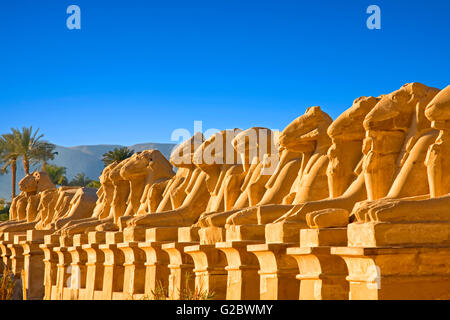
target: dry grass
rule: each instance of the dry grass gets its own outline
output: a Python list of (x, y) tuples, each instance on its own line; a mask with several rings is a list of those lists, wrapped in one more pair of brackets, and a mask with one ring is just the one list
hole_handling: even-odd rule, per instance
[[(202, 290), (202, 288), (196, 288), (192, 290), (190, 285), (189, 285), (192, 280), (193, 275), (189, 273), (186, 275), (184, 287), (180, 292), (178, 300), (213, 300), (215, 293), (213, 292), (209, 292), (206, 290)], [(158, 282), (156, 288), (150, 296), (145, 296), (142, 300), (168, 300), (170, 299), (169, 295), (168, 288), (163, 286), (161, 282)]]
[(14, 280), (14, 276), (13, 275), (5, 265), (3, 265), (3, 273), (0, 277), (0, 300), (12, 300), (15, 284), (16, 286), (16, 280)]

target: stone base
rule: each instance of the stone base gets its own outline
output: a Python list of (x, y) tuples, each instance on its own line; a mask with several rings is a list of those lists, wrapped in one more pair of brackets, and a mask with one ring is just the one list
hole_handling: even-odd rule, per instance
[(348, 300), (349, 286), (346, 278), (348, 274), (347, 268), (343, 259), (335, 255), (331, 255), (331, 245), (346, 245), (347, 241), (347, 232), (346, 228), (325, 228), (321, 229), (302, 229), (300, 232), (300, 247), (287, 249), (287, 254), (296, 259), (299, 269), (299, 273), (296, 277), (300, 282), (299, 300)]
[(429, 245), (450, 246), (450, 223), (435, 222), (419, 223), (395, 223), (373, 222), (367, 223), (353, 223), (348, 226), (348, 247), (362, 247), (367, 248), (372, 247), (395, 246), (423, 246)]
[(42, 300), (45, 294), (44, 279), (45, 273), (44, 252), (39, 246), (44, 243), (44, 236), (49, 234), (51, 231), (43, 230), (28, 230), (26, 236), (27, 240), (22, 244), (24, 257), (24, 279), (25, 277), (24, 286), (26, 291), (24, 294), (27, 300)]
[(101, 231), (88, 232), (88, 244), (82, 245), (82, 249), (86, 252), (87, 256), (87, 260), (86, 265), (87, 269), (86, 282), (86, 289), (81, 296), (88, 300), (96, 300), (101, 299), (101, 292), (103, 292), (104, 269), (105, 253), (100, 249), (100, 245), (105, 243), (106, 239), (106, 232)]
[(117, 231), (108, 231), (110, 232), (106, 232), (106, 244), (118, 244), (123, 242), (124, 241), (124, 237), (123, 232)]
[(44, 238), (44, 243), (39, 246), (42, 251), (44, 256), (43, 261), (45, 267), (44, 272), (44, 281), (43, 283), (45, 288), (44, 295), (44, 300), (51, 300), (53, 295), (52, 291), (56, 286), (57, 278), (57, 274), (58, 254), (52, 249), (59, 245), (59, 237), (54, 235), (45, 235)]
[(144, 243), (139, 243), (139, 247), (143, 250), (146, 256), (145, 269), (145, 281), (144, 296), (149, 299), (156, 299), (162, 295), (166, 295), (166, 291), (169, 286), (169, 279), (170, 271), (168, 266), (169, 264), (169, 255), (161, 248), (163, 244), (168, 242), (158, 241), (148, 241)]
[(124, 229), (123, 234), (123, 241), (126, 242), (134, 242), (145, 241), (146, 232), (145, 228), (136, 227), (138, 228), (132, 227), (128, 227)]
[(227, 264), (226, 258), (223, 252), (216, 248), (214, 244), (202, 245), (189, 246), (184, 248), (185, 253), (189, 254), (193, 259), (195, 267), (193, 271), (195, 274), (195, 285), (196, 291), (206, 296), (212, 294), (213, 294), (214, 299), (222, 300), (226, 298), (227, 278), (227, 272), (225, 268)]
[(294, 243), (275, 243), (269, 244), (249, 245), (246, 250), (255, 254), (258, 259), (260, 267), (259, 273), (260, 277), (260, 300), (297, 300), (299, 296), (299, 284), (296, 279), (296, 275), (298, 272), (298, 268), (295, 259), (287, 254), (286, 249), (297, 244)]
[(5, 268), (11, 269), (11, 262), (10, 258), (11, 254), (11, 250), (8, 247), (8, 245), (12, 243), (12, 241), (2, 240), (1, 242), (0, 240), (0, 245), (1, 261), (4, 264)]
[(16, 276), (19, 280), (22, 276), (21, 274), (24, 268), (24, 259), (22, 243), (24, 243), (26, 239), (26, 235), (17, 235), (15, 236), (14, 237), (14, 242), (7, 245), (8, 249), (10, 250), (11, 254), (9, 258), (11, 261), (11, 272)]
[(173, 242), (169, 243), (163, 244), (161, 248), (168, 253), (170, 262), (168, 266), (170, 270), (168, 294), (170, 299), (178, 300), (179, 299), (186, 299), (185, 295), (195, 290), (194, 274), (193, 270), (194, 266), (193, 258), (184, 252), (184, 248), (189, 246), (196, 245), (196, 242)]
[(298, 223), (286, 222), (282, 222), (266, 224), (265, 229), (265, 237), (266, 243), (284, 243), (299, 242), (300, 236), (300, 230), (303, 229), (308, 228), (305, 223)]
[(258, 300), (260, 296), (259, 290), (255, 289), (260, 287), (260, 281), (258, 273), (259, 267), (259, 262), (255, 255), (247, 251), (247, 246), (251, 244), (258, 244), (254, 241), (229, 241), (225, 242), (216, 243), (216, 248), (224, 252), (227, 260), (227, 266), (224, 268), (227, 272), (227, 277), (226, 300)]
[(200, 241), (199, 234), (199, 229), (201, 228), (195, 227), (181, 227), (176, 229), (178, 229), (178, 242), (198, 242)]
[(134, 241), (132, 242), (125, 242), (117, 245), (117, 248), (123, 252), (124, 256), (124, 277), (123, 292), (125, 296), (125, 299), (133, 299), (135, 294), (144, 294), (145, 290), (145, 275), (146, 271), (145, 264), (146, 259), (145, 252), (139, 246), (139, 242)]
[(205, 245), (213, 245), (218, 242), (222, 242), (225, 241), (226, 237), (226, 233), (225, 228), (220, 227), (216, 227), (212, 226), (214, 227), (209, 227), (201, 228), (198, 232), (200, 240), (200, 244)]
[(347, 246), (347, 228), (324, 228), (322, 229), (304, 229), (300, 230), (300, 247), (318, 247), (341, 246)]
[(450, 299), (450, 247), (422, 247), (372, 248), (344, 248), (332, 248), (332, 253), (341, 257), (345, 260), (349, 273), (348, 279), (350, 287), (350, 299), (357, 300), (430, 300), (436, 299), (443, 300)]
[(106, 232), (102, 231), (94, 231), (88, 233), (88, 244), (105, 244), (106, 242)]
[(3, 235), (3, 240), (5, 241), (9, 241), (14, 242), (14, 238), (17, 236), (26, 236), (26, 232), (5, 232)]
[[(87, 254), (82, 245), (86, 245), (88, 241), (88, 234), (74, 234), (73, 237), (73, 245), (67, 248), (71, 256), (71, 261), (70, 268), (68, 267), (65, 271), (70, 275), (70, 280), (63, 284), (63, 288), (68, 289), (69, 295), (71, 300), (76, 300), (80, 299), (82, 300), (87, 299), (86, 295), (87, 281)], [(63, 299), (67, 299), (64, 296), (64, 290), (63, 291)]]
[(117, 244), (108, 243), (108, 240), (110, 241), (120, 240), (120, 236), (116, 235), (112, 232), (108, 239), (108, 233), (107, 231), (106, 238), (107, 244), (103, 244), (98, 247), (103, 252), (105, 260), (104, 263), (104, 272), (102, 290), (102, 300), (115, 300), (119, 294), (123, 297), (124, 273), (124, 267), (123, 265), (125, 260), (123, 252), (117, 248)]
[(145, 240), (146, 242), (165, 241), (177, 241), (179, 232), (179, 228), (173, 227), (155, 227), (146, 230), (146, 235)]
[(226, 241), (260, 241), (264, 242), (265, 236), (265, 225), (226, 225)]
[(28, 230), (26, 233), (26, 240), (29, 241), (40, 241), (44, 242), (44, 237), (53, 233), (53, 231), (47, 230)]
[(64, 238), (60, 236), (59, 241), (59, 246), (54, 246), (53, 250), (58, 256), (57, 270), (56, 281), (56, 285), (52, 288), (51, 293), (52, 300), (62, 300), (66, 297), (67, 299), (67, 294), (65, 295), (64, 291), (68, 292), (66, 289), (71, 286), (71, 268), (72, 257), (66, 246), (62, 246), (61, 243), (66, 242)]
[(295, 277), (300, 281), (300, 285), (299, 300), (347, 300), (349, 293), (349, 285), (346, 279), (348, 274), (346, 265), (343, 259), (337, 256), (331, 254), (331, 247), (309, 247), (300, 248), (287, 248), (287, 254), (293, 256), (297, 261), (300, 273)]

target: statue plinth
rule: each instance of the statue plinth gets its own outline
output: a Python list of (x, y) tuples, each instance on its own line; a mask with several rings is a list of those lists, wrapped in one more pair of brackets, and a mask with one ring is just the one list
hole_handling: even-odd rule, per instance
[(291, 243), (268, 243), (264, 244), (247, 245), (247, 250), (252, 253), (255, 254), (259, 262), (260, 268), (259, 272), (260, 278), (260, 300), (297, 300), (299, 295), (299, 284), (296, 280), (296, 276), (298, 269), (295, 259), (288, 255), (287, 255), (286, 251), (288, 247), (295, 245)]
[(146, 228), (143, 228), (128, 227), (124, 229), (123, 234), (123, 238), (124, 242), (144, 241), (145, 241)]
[(331, 254), (331, 246), (335, 246), (340, 245), (345, 246), (347, 243), (347, 228), (325, 228), (321, 229), (302, 229), (300, 232), (300, 247), (290, 248), (287, 249), (287, 254), (295, 258), (298, 264), (299, 273), (296, 277), (300, 282), (299, 300), (344, 300), (348, 299), (348, 283), (345, 277), (348, 275), (347, 268), (343, 259), (337, 256)]
[(106, 244), (115, 244), (122, 243), (124, 239), (123, 236), (123, 232), (109, 231), (110, 232), (106, 232)]
[(332, 248), (332, 253), (341, 257), (345, 260), (349, 274), (347, 278), (350, 289), (349, 298), (353, 300), (411, 300), (422, 299), (426, 300), (439, 299), (449, 299), (450, 277), (450, 247), (440, 247), (424, 246), (422, 247), (390, 247), (366, 248), (344, 247)]
[(260, 282), (258, 273), (259, 267), (259, 263), (255, 255), (247, 251), (247, 246), (250, 244), (257, 244), (262, 242), (254, 241), (228, 241), (216, 243), (216, 248), (224, 252), (227, 260), (227, 265), (225, 269), (227, 272), (227, 277), (226, 300), (255, 300), (259, 299), (260, 295), (258, 290), (254, 288), (259, 288)]
[(226, 237), (226, 232), (225, 228), (212, 226), (208, 227), (200, 228), (198, 232), (200, 240), (200, 244), (206, 245), (211, 244), (209, 245), (213, 245), (218, 242), (222, 242), (225, 241)]
[(52, 232), (48, 230), (28, 230), (26, 233), (26, 240), (22, 243), (24, 259), (24, 276), (25, 280), (24, 287), (26, 291), (26, 300), (43, 300), (45, 293), (45, 287), (43, 286), (46, 266), (44, 261), (45, 259), (44, 252), (40, 247), (40, 245), (44, 244), (44, 236), (48, 235)]
[(190, 246), (184, 248), (184, 252), (190, 255), (194, 261), (195, 287), (198, 292), (205, 295), (214, 293), (214, 299), (222, 300), (226, 298), (227, 280), (227, 272), (225, 269), (227, 262), (225, 255), (223, 252), (216, 248), (215, 244), (201, 244)]
[(265, 225), (226, 225), (226, 241), (264, 241), (265, 235)]
[(163, 294), (168, 287), (169, 283), (168, 281), (170, 272), (168, 267), (169, 263), (169, 255), (162, 248), (163, 244), (177, 241), (178, 237), (178, 228), (162, 228), (159, 227), (155, 228), (151, 228), (146, 230), (146, 241), (137, 245), (144, 251), (146, 257), (145, 266), (146, 269), (145, 274), (145, 281), (144, 296), (153, 299), (155, 294)]
[(265, 237), (266, 243), (299, 243), (300, 231), (302, 229), (307, 228), (306, 223), (300, 222), (290, 222), (282, 221), (280, 222), (267, 224), (265, 227)]
[(145, 241), (147, 242), (168, 241), (177, 241), (178, 237), (178, 228), (174, 227), (156, 227), (152, 228), (146, 229), (145, 237)]
[(59, 245), (59, 236), (55, 235), (44, 235), (44, 243), (39, 245), (40, 248), (43, 252), (44, 258), (43, 257), (44, 269), (44, 300), (55, 300), (54, 295), (56, 295), (56, 290), (57, 274), (58, 254), (52, 249)]
[(304, 229), (300, 230), (300, 247), (317, 247), (340, 246), (345, 246), (347, 243), (347, 228), (322, 228), (320, 229)]
[[(139, 241), (126, 241), (119, 244), (118, 243), (117, 248), (123, 252), (124, 258), (123, 294), (125, 299), (132, 299), (137, 298), (138, 295), (143, 295), (145, 291), (145, 268), (146, 256), (144, 251), (139, 246)], [(139, 231), (139, 239), (141, 233)], [(125, 236), (126, 230), (124, 233), (124, 238)]]
[(444, 222), (417, 222), (412, 223), (404, 222), (398, 222), (394, 223), (386, 222), (370, 222), (366, 223), (353, 223), (348, 226), (348, 247), (361, 247), (365, 248), (391, 246), (416, 246), (431, 245), (450, 246), (450, 223)]
[(186, 290), (195, 290), (194, 273), (193, 271), (194, 267), (194, 263), (191, 256), (184, 252), (184, 248), (198, 244), (198, 242), (172, 242), (170, 243), (163, 244), (161, 248), (169, 255), (169, 264), (168, 266), (170, 270), (168, 295), (170, 299), (178, 300), (178, 299), (182, 298)]
[(71, 261), (70, 268), (65, 271), (70, 274), (70, 281), (68, 281), (62, 285), (63, 294), (63, 298), (65, 301), (68, 294), (69, 299), (85, 299), (87, 294), (86, 290), (87, 282), (87, 262), (88, 256), (86, 252), (83, 248), (83, 245), (88, 244), (88, 234), (75, 234), (72, 239), (73, 245), (67, 248), (71, 256)]

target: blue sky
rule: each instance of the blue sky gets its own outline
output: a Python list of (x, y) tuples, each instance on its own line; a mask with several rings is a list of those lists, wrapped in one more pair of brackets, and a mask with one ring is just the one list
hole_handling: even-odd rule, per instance
[[(281, 130), (310, 106), (319, 105), (334, 118), (351, 105), (355, 98), (365, 95), (377, 95), (394, 91), (405, 83), (416, 81), (440, 88), (449, 84), (450, 66), (450, 1), (380, 0), (315, 1), (257, 0), (154, 1), (148, 0), (107, 1), (99, 0), (21, 0), (0, 2), (0, 133), (6, 132), (11, 127), (33, 126), (41, 128), (47, 139), (57, 144), (68, 146), (87, 144), (132, 144), (142, 142), (169, 142), (172, 131), (178, 128), (193, 130), (193, 120), (202, 120), (204, 129), (263, 126)], [(366, 9), (371, 3), (381, 7), (382, 30), (366, 29)], [(81, 9), (81, 30), (67, 30), (66, 25), (66, 7), (76, 3)]]

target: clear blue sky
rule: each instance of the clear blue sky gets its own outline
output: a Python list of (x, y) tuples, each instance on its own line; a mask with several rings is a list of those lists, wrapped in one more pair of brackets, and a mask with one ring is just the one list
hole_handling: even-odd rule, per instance
[[(0, 2), (0, 133), (8, 131), (10, 127), (39, 126), (46, 138), (56, 144), (68, 146), (87, 144), (132, 144), (142, 142), (169, 142), (172, 131), (177, 128), (193, 129), (193, 120), (202, 120), (205, 129), (262, 126), (281, 130), (309, 106), (319, 105), (334, 118), (351, 105), (354, 99), (363, 95), (377, 95), (394, 91), (405, 83), (415, 81), (442, 88), (450, 83), (450, 1), (446, 0), (347, 0), (343, 1), (259, 0), (178, 0), (129, 0), (125, 1), (81, 0), (21, 0)], [(366, 29), (366, 8), (372, 4), (380, 5), (382, 15), (382, 30)], [(66, 8), (71, 4), (80, 5), (82, 30), (66, 29)]]

